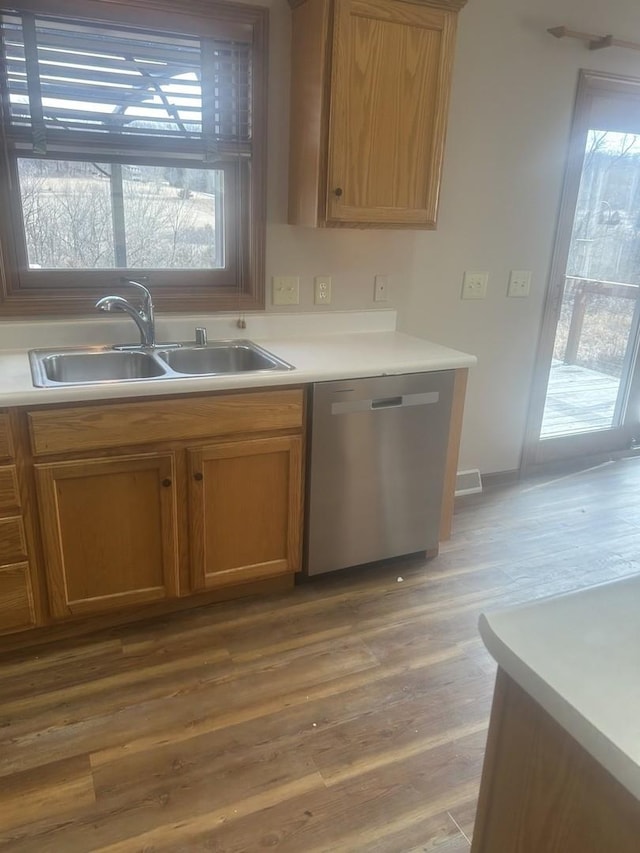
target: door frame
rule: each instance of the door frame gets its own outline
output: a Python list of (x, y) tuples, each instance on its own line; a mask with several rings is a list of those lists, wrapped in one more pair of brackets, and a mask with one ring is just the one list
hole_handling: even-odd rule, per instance
[[(536, 465), (583, 456), (619, 451), (629, 447), (637, 429), (632, 423), (615, 428), (540, 440), (549, 375), (564, 292), (566, 271), (583, 168), (586, 139), (590, 123), (590, 102), (597, 93), (607, 92), (614, 96), (626, 95), (635, 97), (640, 103), (640, 79), (581, 69), (574, 107), (566, 166), (547, 291), (534, 367), (520, 471), (522, 473)], [(628, 401), (640, 399), (640, 379), (637, 368), (626, 378)], [(638, 340), (630, 357), (637, 367)]]

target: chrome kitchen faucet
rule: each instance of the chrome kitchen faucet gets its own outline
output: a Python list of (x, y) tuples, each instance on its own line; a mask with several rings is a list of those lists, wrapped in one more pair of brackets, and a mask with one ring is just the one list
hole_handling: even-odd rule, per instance
[[(113, 295), (109, 295), (99, 299), (95, 306), (100, 310), (109, 312), (114, 311), (122, 311), (128, 314), (136, 324), (140, 332), (141, 338), (141, 347), (153, 348), (156, 346), (155, 331), (154, 308), (150, 291), (145, 285), (135, 280), (123, 278), (122, 281), (138, 289), (141, 295), (142, 303), (139, 309), (134, 306), (124, 297)], [(114, 346), (114, 349), (126, 349), (137, 348), (136, 346)]]

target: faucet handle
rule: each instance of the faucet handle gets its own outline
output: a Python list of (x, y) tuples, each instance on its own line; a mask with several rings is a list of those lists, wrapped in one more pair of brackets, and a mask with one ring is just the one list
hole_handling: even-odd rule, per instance
[(148, 276), (141, 276), (139, 280), (132, 279), (125, 277), (121, 277), (121, 282), (134, 287), (142, 299), (145, 311), (149, 312), (153, 311), (152, 295), (147, 285), (149, 280)]
[(207, 329), (204, 327), (195, 327), (195, 342), (197, 346), (207, 346)]

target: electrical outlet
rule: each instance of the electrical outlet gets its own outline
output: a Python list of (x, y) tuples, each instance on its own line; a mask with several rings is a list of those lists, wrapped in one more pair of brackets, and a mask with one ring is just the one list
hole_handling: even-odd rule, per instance
[(530, 293), (531, 271), (521, 270), (513, 270), (510, 274), (509, 284), (508, 288), (507, 295), (511, 297), (528, 297)]
[(275, 305), (291, 305), (299, 303), (299, 276), (274, 276), (272, 280), (272, 303)]
[(488, 272), (472, 272), (466, 271), (464, 276), (461, 299), (486, 299), (488, 279)]
[(327, 304), (331, 303), (331, 293), (332, 281), (331, 276), (316, 276), (314, 282), (314, 300), (315, 304)]
[(386, 275), (376, 275), (374, 281), (374, 302), (385, 302), (389, 300), (389, 277)]

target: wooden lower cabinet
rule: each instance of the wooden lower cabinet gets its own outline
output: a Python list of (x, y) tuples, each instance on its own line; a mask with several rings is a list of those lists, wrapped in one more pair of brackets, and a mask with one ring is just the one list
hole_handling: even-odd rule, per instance
[(178, 596), (177, 522), (174, 453), (168, 452), (121, 457), (41, 464), (35, 465), (47, 582), (52, 615), (56, 618), (107, 611), (129, 605)]
[(300, 568), (302, 527), (302, 457), (305, 398), (304, 388), (194, 395), (178, 398), (48, 406), (0, 412), (0, 634), (9, 646), (24, 642), (9, 635), (42, 627), (37, 637), (87, 631), (102, 613), (101, 625), (135, 620), (137, 614), (174, 611), (202, 601), (222, 600), (293, 585), (293, 574)]
[(18, 559), (27, 557), (27, 550), (23, 519), (19, 516), (4, 518), (0, 518), (0, 565), (4, 565), (12, 563)]
[[(26, 630), (35, 626), (37, 621), (33, 593), (29, 555), (16, 466), (13, 462), (0, 466), (0, 636)], [(13, 452), (13, 444), (7, 414), (0, 414), (0, 456), (7, 456)]]
[(9, 512), (20, 507), (20, 501), (16, 467), (15, 465), (5, 465), (0, 467), (0, 513)]
[(302, 439), (298, 436), (280, 436), (221, 443), (188, 450), (190, 529), (190, 547), (193, 587), (199, 590), (252, 581), (297, 571), (300, 566), (302, 516)]
[(0, 566), (0, 635), (23, 630), (33, 627), (36, 622), (30, 577), (29, 566), (27, 562)]
[[(173, 452), (35, 464), (46, 579), (52, 616), (57, 619), (112, 610), (179, 596), (179, 541), (188, 542), (193, 592), (269, 578), (297, 571), (300, 566), (302, 516), (302, 437), (288, 435), (217, 443), (185, 450), (177, 444)], [(176, 454), (186, 452), (189, 506), (186, 528), (179, 525), (176, 501)]]

